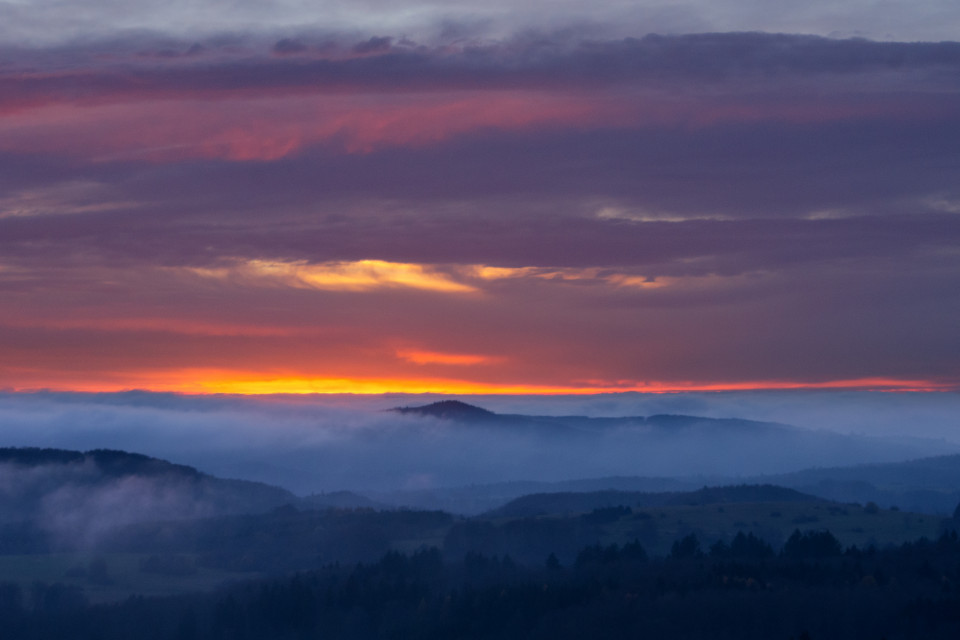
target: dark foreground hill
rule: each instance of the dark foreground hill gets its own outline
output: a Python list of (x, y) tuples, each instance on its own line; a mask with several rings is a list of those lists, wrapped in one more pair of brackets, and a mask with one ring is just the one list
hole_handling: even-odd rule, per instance
[(668, 558), (652, 560), (638, 543), (583, 546), (569, 563), (560, 563), (554, 555), (534, 566), (519, 565), (511, 559), (475, 553), (452, 562), (430, 547), (409, 554), (392, 551), (373, 563), (338, 565), (257, 581), (247, 581), (210, 593), (168, 598), (131, 598), (108, 607), (86, 606), (81, 592), (56, 585), (35, 585), (28, 593), (42, 598), (31, 607), (18, 586), (5, 586), (0, 624), (9, 640), (52, 640), (86, 638), (113, 640), (147, 637), (159, 640), (282, 640), (300, 638), (339, 640), (391, 638), (486, 640), (497, 639), (552, 640), (664, 638), (695, 638), (701, 640), (863, 640), (896, 639), (955, 640), (960, 634), (955, 568), (960, 560), (960, 542), (954, 532), (933, 542), (922, 540), (883, 550), (845, 548), (827, 531), (796, 533), (778, 549), (752, 536), (738, 536), (729, 542), (702, 548), (694, 537), (678, 540)]
[(138, 454), (109, 450), (94, 450), (86, 452), (30, 448), (2, 448), (0, 452), (0, 496), (0, 523), (28, 522), (54, 537), (73, 544), (91, 540), (114, 528), (136, 522), (194, 518), (220, 515), (263, 512), (297, 500), (288, 490), (256, 482), (220, 479), (203, 473), (193, 468)]

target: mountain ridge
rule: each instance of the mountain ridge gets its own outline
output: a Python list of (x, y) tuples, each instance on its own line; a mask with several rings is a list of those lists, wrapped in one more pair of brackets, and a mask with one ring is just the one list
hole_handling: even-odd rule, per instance
[(546, 415), (497, 413), (487, 409), (458, 400), (452, 399), (439, 401), (425, 405), (396, 407), (386, 410), (404, 415), (422, 416), (463, 423), (500, 423), (521, 424), (583, 429), (585, 425), (596, 428), (631, 426), (648, 426), (658, 428), (678, 429), (703, 424), (736, 428), (797, 429), (794, 427), (778, 423), (750, 420), (739, 418), (717, 418), (680, 414), (652, 414), (648, 416), (595, 417), (582, 415), (562, 415), (558, 416)]

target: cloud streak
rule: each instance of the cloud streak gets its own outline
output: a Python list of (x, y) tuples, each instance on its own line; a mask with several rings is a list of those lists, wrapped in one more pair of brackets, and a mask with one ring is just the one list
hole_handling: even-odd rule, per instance
[(384, 146), (424, 146), (485, 129), (514, 130), (565, 127), (584, 130), (600, 128), (709, 127), (724, 123), (781, 122), (798, 124), (865, 119), (924, 120), (951, 119), (957, 110), (955, 69), (960, 65), (960, 45), (953, 43), (889, 43), (754, 33), (632, 37), (618, 41), (592, 41), (567, 35), (474, 46), (387, 46), (364, 53), (313, 57), (277, 57), (251, 51), (232, 57), (198, 57), (176, 62), (140, 58), (131, 52), (106, 65), (91, 51), (87, 64), (71, 69), (0, 70), (0, 124), (4, 151), (22, 153), (61, 153), (101, 161), (112, 158), (166, 162), (188, 158), (222, 158), (235, 161), (274, 160), (319, 145), (332, 145), (352, 153), (367, 153)]
[[(530, 29), (568, 30), (574, 28), (629, 34), (644, 30), (661, 33), (682, 33), (712, 31), (751, 31), (812, 33), (845, 37), (858, 36), (882, 39), (938, 41), (955, 36), (951, 29), (958, 15), (955, 5), (947, 0), (923, 0), (916, 2), (860, 0), (839, 5), (822, 0), (814, 0), (803, 5), (770, 7), (767, 3), (745, 0), (692, 0), (681, 5), (667, 5), (655, 0), (643, 0), (627, 4), (614, 0), (601, 0), (586, 7), (576, 0), (531, 0), (522, 6), (497, 0), (480, 4), (463, 0), (366, 0), (317, 4), (304, 1), (231, 2), (228, 12), (215, 2), (169, 2), (161, 6), (141, 0), (128, 1), (120, 12), (110, 0), (92, 1), (79, 5), (61, 0), (37, 0), (27, 3), (7, 3), (2, 7), (0, 37), (20, 42), (52, 44), (93, 36), (119, 38), (159, 33), (175, 43), (166, 42), (156, 49), (168, 55), (175, 51), (176, 37), (193, 39), (247, 31), (255, 24), (259, 29), (282, 34), (270, 40), (291, 43), (282, 52), (298, 52), (299, 46), (311, 43), (309, 27), (380, 33), (388, 32), (438, 40), (495, 38)], [(358, 42), (372, 40), (369, 35)]]

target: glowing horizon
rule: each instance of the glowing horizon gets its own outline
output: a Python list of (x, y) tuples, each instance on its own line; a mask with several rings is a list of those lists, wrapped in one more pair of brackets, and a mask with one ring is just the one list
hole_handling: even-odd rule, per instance
[(56, 392), (105, 393), (132, 391), (169, 392), (191, 395), (330, 395), (335, 394), (358, 395), (410, 394), (469, 395), (593, 395), (634, 392), (658, 394), (663, 393), (751, 391), (776, 390), (851, 390), (905, 393), (918, 392), (959, 392), (960, 385), (943, 382), (871, 378), (812, 382), (792, 381), (750, 381), (730, 383), (659, 382), (607, 385), (556, 385), (477, 383), (463, 380), (411, 379), (378, 379), (269, 377), (209, 378), (198, 377), (194, 374), (180, 374), (167, 381), (130, 387), (115, 383), (77, 383), (60, 386), (13, 388), (17, 392), (51, 391)]

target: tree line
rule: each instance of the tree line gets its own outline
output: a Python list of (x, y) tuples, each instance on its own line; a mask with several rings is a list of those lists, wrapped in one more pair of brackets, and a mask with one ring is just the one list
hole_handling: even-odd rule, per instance
[(77, 587), (37, 584), (27, 590), (12, 584), (0, 584), (0, 628), (9, 640), (108, 640), (134, 638), (163, 640), (410, 639), (593, 638), (614, 640), (637, 638), (845, 639), (960, 638), (960, 542), (954, 530), (935, 540), (922, 539), (887, 549), (843, 547), (829, 531), (795, 531), (778, 551), (751, 533), (741, 533), (703, 548), (694, 534), (677, 539), (667, 557), (651, 558), (640, 543), (586, 545), (565, 565), (554, 552), (537, 564), (523, 564), (508, 556), (469, 552), (454, 562), (432, 547), (407, 554), (391, 550), (375, 562), (330, 565), (314, 571), (233, 585), (212, 593), (164, 598), (134, 597), (117, 604), (88, 605)]

